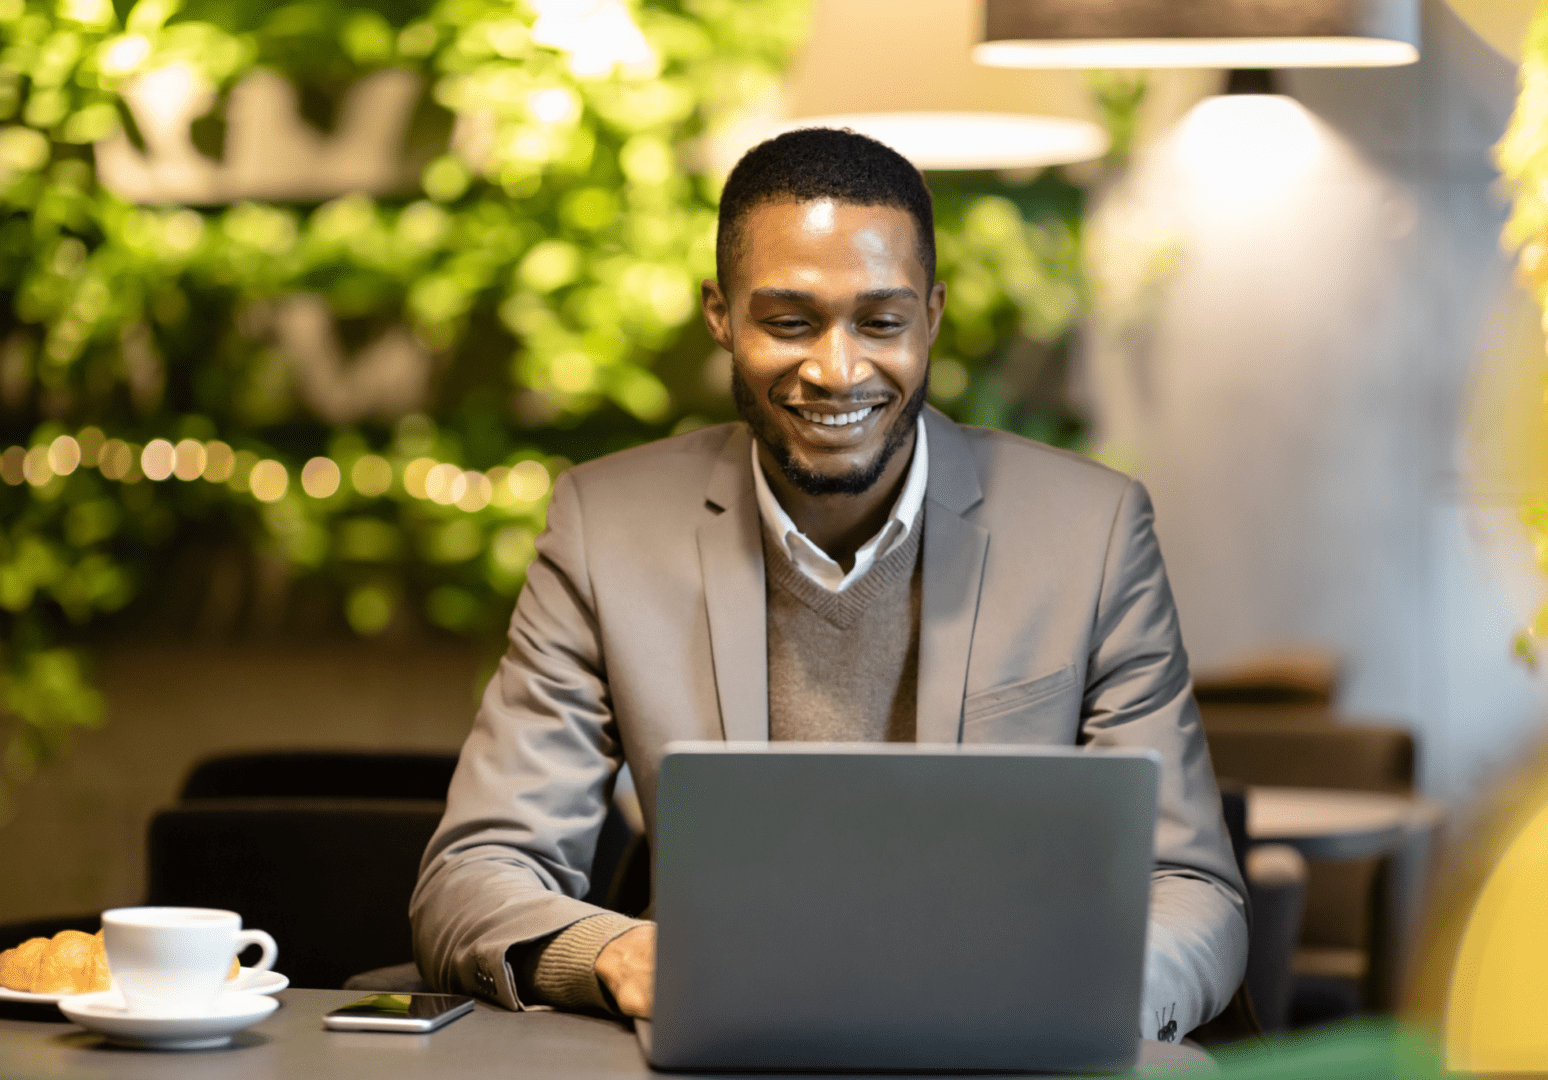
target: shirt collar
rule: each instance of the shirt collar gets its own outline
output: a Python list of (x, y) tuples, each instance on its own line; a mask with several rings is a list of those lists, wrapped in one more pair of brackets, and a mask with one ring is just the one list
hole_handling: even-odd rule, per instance
[[(896, 534), (887, 545), (889, 550), (908, 536), (917, 521), (925, 497), (928, 478), (928, 441), (922, 414), (916, 422), (916, 440), (907, 479), (882, 529), (862, 546), (862, 550), (870, 549), (881, 543), (891, 532)], [(797, 557), (791, 539), (797, 539), (808, 556), (825, 560), (836, 568), (838, 564), (823, 552), (802, 533), (773, 494), (762, 469), (758, 454), (758, 443), (755, 437), (752, 443), (752, 463), (756, 497), (764, 525), (792, 558)]]

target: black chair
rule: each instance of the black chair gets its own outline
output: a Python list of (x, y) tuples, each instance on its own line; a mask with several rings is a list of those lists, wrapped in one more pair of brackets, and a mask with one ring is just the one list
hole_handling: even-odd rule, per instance
[(299, 987), (340, 987), (353, 973), (399, 961), (413, 954), (408, 909), (421, 855), (442, 817), (443, 803), (428, 800), (228, 798), (191, 800), (157, 813), (151, 824), (148, 839), (148, 903), (225, 908), (240, 912), (246, 925), (269, 931), (281, 945), (278, 967)]
[[(196, 764), (185, 783), (179, 798), (184, 801), (237, 798), (302, 799), (406, 799), (444, 802), (459, 756), (445, 753), (344, 751), (266, 751), (219, 755)], [(586, 901), (631, 915), (642, 912), (649, 902), (649, 855), (642, 835), (629, 825), (627, 818), (614, 806), (603, 824)]]
[(412, 799), (444, 802), (459, 756), (440, 752), (310, 751), (271, 752), (267, 751), (223, 755), (203, 760), (192, 769), (179, 796), (183, 800), (222, 798), (323, 798)]

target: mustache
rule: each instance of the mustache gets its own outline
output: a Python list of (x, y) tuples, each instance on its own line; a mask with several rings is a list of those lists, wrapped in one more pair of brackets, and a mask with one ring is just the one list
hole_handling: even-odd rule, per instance
[(771, 396), (770, 400), (775, 405), (787, 408), (795, 408), (819, 406), (839, 407), (845, 411), (850, 411), (887, 405), (897, 398), (897, 394), (886, 394), (881, 396), (873, 396), (862, 398), (845, 398), (833, 396), (810, 398), (802, 396)]

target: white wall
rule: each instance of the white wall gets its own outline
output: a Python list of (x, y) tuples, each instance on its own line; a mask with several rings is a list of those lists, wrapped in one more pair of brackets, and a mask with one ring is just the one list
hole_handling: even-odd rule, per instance
[(1522, 539), (1506, 500), (1475, 506), (1465, 496), (1465, 432), (1470, 378), (1487, 326), (1513, 288), (1497, 239), (1505, 212), (1488, 152), (1506, 125), (1514, 95), (1514, 71), (1440, 3), (1426, 3), (1424, 61), (1407, 69), (1289, 72), (1280, 84), (1308, 110), (1236, 128), (1196, 112), (1149, 145), (1092, 212), (1092, 251), (1100, 302), (1086, 342), (1087, 371), (1105, 455), (1148, 482), (1195, 668), (1223, 665), (1244, 654), (1286, 643), (1326, 642), (1347, 662), (1342, 705), (1352, 714), (1401, 720), (1419, 736), (1423, 787), (1435, 796), (1459, 802), (1538, 731), (1548, 708), (1546, 684), (1509, 658), (1510, 641), (1543, 586), (1534, 574), (1522, 572)]

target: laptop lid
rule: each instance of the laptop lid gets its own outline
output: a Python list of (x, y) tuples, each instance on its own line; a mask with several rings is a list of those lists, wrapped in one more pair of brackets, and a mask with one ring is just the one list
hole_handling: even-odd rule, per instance
[(1096, 751), (1057, 747), (675, 743), (662, 763), (657, 802), (655, 902), (658, 936), (654, 1016), (647, 1054), (657, 1068), (710, 1070), (1123, 1070), (1136, 1056), (1159, 757), (1149, 750)]

